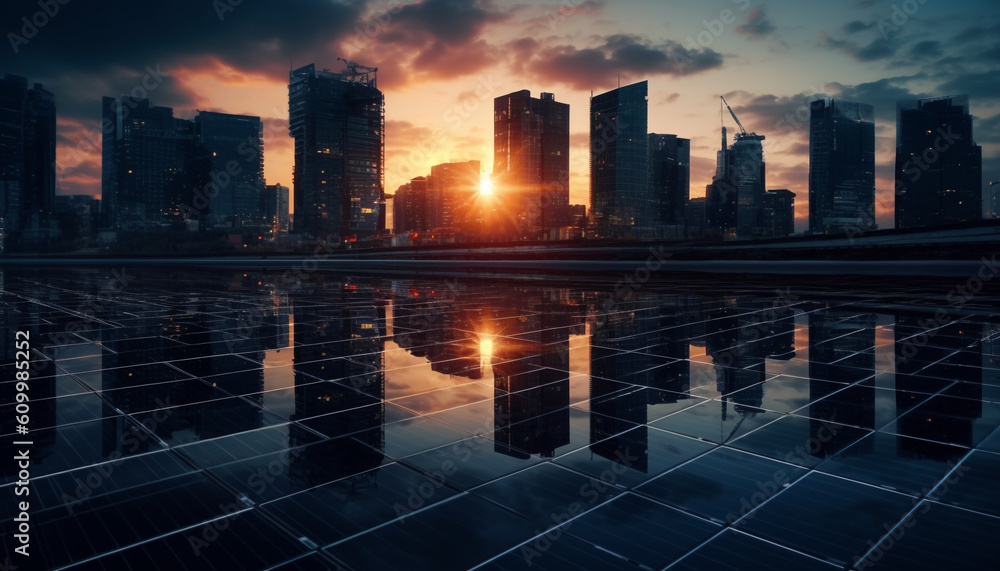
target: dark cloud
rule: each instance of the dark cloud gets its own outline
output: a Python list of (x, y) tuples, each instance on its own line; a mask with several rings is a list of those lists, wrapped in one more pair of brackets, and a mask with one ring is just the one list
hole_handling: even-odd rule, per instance
[(866, 44), (849, 40), (837, 39), (825, 34), (820, 39), (821, 45), (845, 53), (862, 62), (870, 62), (890, 58), (894, 56), (900, 44), (899, 42), (890, 42), (880, 37)]
[(845, 24), (842, 28), (843, 32), (850, 35), (871, 29), (876, 25), (873, 23), (866, 23), (859, 20), (855, 20)]
[(908, 53), (911, 58), (918, 59), (929, 59), (941, 57), (944, 53), (941, 42), (934, 40), (926, 40), (915, 43)]
[(768, 17), (764, 6), (756, 6), (748, 15), (742, 24), (736, 26), (735, 31), (740, 34), (753, 38), (765, 38), (774, 32), (776, 28), (770, 21)]
[(569, 45), (561, 45), (516, 53), (515, 60), (528, 57), (528, 63), (523, 66), (538, 78), (561, 82), (582, 90), (601, 88), (616, 84), (620, 74), (626, 76), (668, 75), (677, 77), (691, 75), (719, 67), (723, 64), (723, 55), (708, 48), (699, 50), (689, 49), (669, 39), (657, 45), (639, 36), (619, 34), (603, 38), (603, 44), (588, 48), (580, 48)]
[(1000, 143), (1000, 113), (985, 119), (974, 117), (973, 129), (974, 139), (978, 144), (993, 144)]

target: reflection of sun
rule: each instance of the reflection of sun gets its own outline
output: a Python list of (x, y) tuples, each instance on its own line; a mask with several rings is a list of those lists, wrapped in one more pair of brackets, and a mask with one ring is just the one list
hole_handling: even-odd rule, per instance
[(493, 187), (492, 182), (489, 176), (484, 174), (481, 178), (480, 183), (480, 195), (489, 196), (493, 194)]
[(493, 338), (484, 338), (480, 340), (480, 367), (485, 368), (491, 366), (493, 353)]

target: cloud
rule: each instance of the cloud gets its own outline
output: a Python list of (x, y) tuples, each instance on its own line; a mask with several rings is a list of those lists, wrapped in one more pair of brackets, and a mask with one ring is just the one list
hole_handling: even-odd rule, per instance
[(776, 28), (771, 22), (767, 16), (766, 11), (764, 6), (757, 6), (749, 13), (743, 23), (734, 28), (735, 32), (756, 39), (760, 39), (765, 38), (774, 32)]
[(822, 34), (820, 38), (820, 45), (824, 47), (828, 47), (847, 54), (859, 61), (864, 62), (871, 62), (879, 60), (891, 58), (896, 54), (900, 42), (889, 42), (880, 37), (875, 39), (869, 43), (864, 45), (860, 43), (849, 40), (836, 39), (827, 34)]
[(873, 23), (866, 23), (859, 20), (854, 20), (842, 26), (842, 31), (847, 34), (852, 35), (864, 31), (868, 30), (874, 27), (876, 25)]
[(615, 85), (620, 75), (630, 77), (657, 75), (667, 75), (676, 77), (693, 75), (719, 67), (723, 64), (723, 55), (708, 48), (699, 50), (689, 49), (678, 43), (668, 39), (657, 45), (636, 35), (618, 34), (598, 39), (601, 43), (595, 46), (582, 48), (571, 45), (557, 45), (529, 51), (516, 45), (507, 44), (515, 53), (515, 60), (528, 59), (522, 67), (537, 78), (560, 82), (582, 90), (593, 89)]
[(934, 40), (925, 40), (916, 43), (909, 51), (909, 57), (916, 59), (923, 59), (923, 60), (942, 57), (944, 53), (941, 42)]

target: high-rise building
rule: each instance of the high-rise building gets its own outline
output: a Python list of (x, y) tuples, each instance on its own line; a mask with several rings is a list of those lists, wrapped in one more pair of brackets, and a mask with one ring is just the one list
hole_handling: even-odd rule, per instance
[(809, 233), (814, 234), (835, 234), (875, 229), (875, 134), (873, 106), (869, 104), (820, 99), (811, 103), (809, 150)]
[(654, 201), (649, 191), (647, 146), (648, 86), (646, 80), (591, 97), (590, 104), (590, 191), (591, 209), (598, 235), (602, 237), (620, 237), (648, 234), (653, 224)]
[(294, 189), (295, 232), (330, 241), (368, 241), (384, 228), (384, 97), (376, 83), (376, 69), (346, 61), (347, 67), (343, 72), (318, 71), (310, 64), (290, 72), (289, 93), (289, 131), (295, 142)]
[(764, 236), (775, 237), (783, 237), (790, 236), (795, 233), (794, 207), (795, 193), (785, 189), (775, 189), (766, 191), (763, 197), (763, 220)]
[(736, 134), (732, 145), (727, 148), (727, 131), (722, 127), (722, 147), (717, 154), (717, 170), (712, 183), (706, 187), (706, 219), (707, 231), (711, 236), (725, 238), (749, 238), (763, 235), (763, 197), (766, 184), (762, 142), (766, 136), (742, 131)]
[(718, 238), (734, 237), (736, 233), (737, 219), (737, 197), (736, 176), (733, 167), (733, 154), (729, 147), (726, 127), (723, 126), (721, 132), (721, 146), (717, 154), (717, 167), (712, 183), (706, 186), (705, 225), (706, 234), (711, 237)]
[(8, 240), (45, 229), (55, 204), (56, 116), (54, 96), (37, 83), (30, 87), (27, 78), (6, 74), (0, 81), (0, 222)]
[(202, 151), (208, 154), (212, 172), (216, 178), (212, 180), (218, 187), (218, 192), (213, 187), (205, 219), (209, 226), (246, 227), (270, 226), (261, 219), (267, 215), (261, 209), (261, 196), (264, 189), (263, 164), (263, 124), (259, 117), (200, 111), (194, 120), (196, 137)]
[[(124, 96), (118, 99), (104, 96), (102, 103), (104, 119), (110, 127), (102, 133), (102, 190), (104, 226), (112, 230), (145, 230), (168, 227), (192, 216), (200, 220), (211, 206), (205, 200), (215, 189), (205, 192), (206, 185), (214, 183), (209, 176), (211, 164), (204, 152), (198, 151), (194, 122), (174, 117), (172, 108), (152, 106), (148, 100)], [(200, 200), (195, 200), (198, 190), (203, 191)]]
[(736, 135), (732, 148), (733, 168), (736, 174), (737, 226), (737, 237), (748, 238), (762, 235), (763, 196), (766, 188), (765, 171), (762, 143), (765, 137), (754, 133), (740, 133)]
[(428, 177), (422, 176), (414, 178), (409, 182), (399, 187), (395, 194), (393, 201), (393, 231), (398, 234), (414, 232), (418, 233), (428, 231), (434, 228), (431, 224), (427, 214), (435, 205), (428, 203)]
[(655, 203), (656, 225), (683, 226), (685, 218), (685, 207), (690, 195), (690, 140), (670, 134), (649, 134), (648, 148), (649, 152), (649, 167), (651, 190)]
[(692, 238), (700, 238), (705, 234), (707, 198), (703, 197), (689, 199), (685, 207), (685, 237)]
[(445, 228), (449, 231), (466, 237), (481, 236), (485, 233), (484, 220), (486, 206), (479, 196), (481, 173), (481, 164), (477, 159), (468, 161), (444, 163), (432, 166), (431, 174), (426, 183), (428, 198), (424, 201), (427, 230), (439, 227)]
[(286, 234), (289, 230), (289, 188), (280, 184), (265, 185), (258, 208), (260, 215), (260, 227), (268, 229), (274, 234)]
[(896, 157), (895, 164), (895, 227), (900, 228), (914, 228), (982, 219), (982, 148), (974, 143), (972, 119), (969, 109), (968, 95), (957, 95), (913, 100), (904, 100), (897, 103)]
[(548, 237), (552, 229), (567, 225), (567, 208), (569, 201), (569, 104), (556, 102), (552, 93), (541, 93), (540, 98), (532, 98), (528, 89), (494, 98), (494, 151), (493, 182), (504, 195), (503, 204), (514, 216), (522, 217), (525, 222), (518, 238), (531, 238)]

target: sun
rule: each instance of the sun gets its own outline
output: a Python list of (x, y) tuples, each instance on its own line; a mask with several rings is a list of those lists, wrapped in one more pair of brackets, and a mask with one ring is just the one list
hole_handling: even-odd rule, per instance
[(484, 174), (481, 178), (480, 183), (479, 194), (485, 196), (489, 196), (493, 194), (493, 187), (492, 182), (489, 175)]

